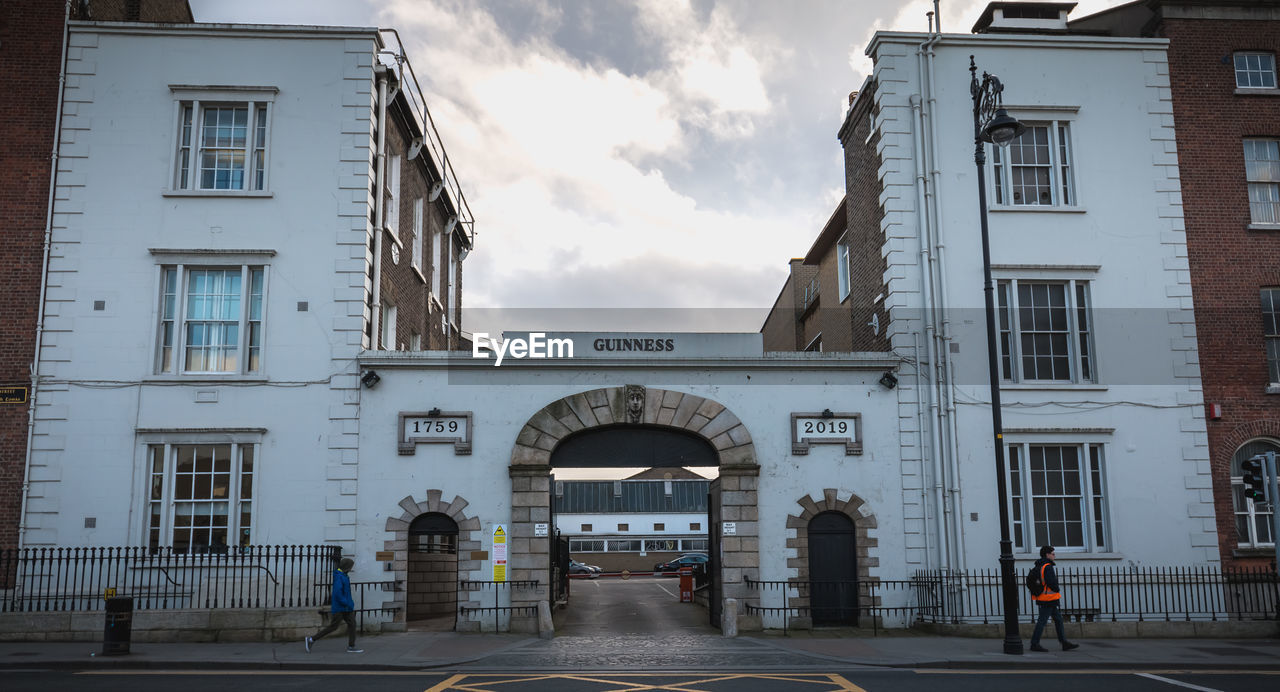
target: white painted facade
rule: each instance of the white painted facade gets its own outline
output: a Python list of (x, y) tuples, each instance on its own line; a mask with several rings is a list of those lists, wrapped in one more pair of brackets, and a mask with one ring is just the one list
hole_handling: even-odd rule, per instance
[[(886, 331), (895, 353), (922, 364), (922, 377), (908, 364), (899, 375), (905, 563), (917, 567), (956, 569), (992, 568), (997, 563), (999, 527), (983, 301), (982, 261), (969, 60), (1004, 81), (1003, 104), (1023, 123), (1064, 125), (1069, 134), (1068, 175), (1055, 168), (1054, 185), (1070, 179), (1069, 198), (1058, 189), (1038, 207), (995, 197), (991, 145), (987, 145), (987, 180), (993, 280), (1087, 286), (1091, 315), (1092, 379), (1078, 369), (1065, 382), (1025, 376), (1002, 384), (1004, 434), (1009, 445), (1020, 445), (1025, 479), (1028, 450), (1074, 447), (1085, 457), (1091, 444), (1101, 451), (1103, 469), (1089, 484), (1104, 495), (1098, 522), (1076, 546), (1057, 542), (1058, 559), (1072, 565), (1213, 564), (1219, 561), (1182, 214), (1165, 41), (1041, 35), (935, 35), (882, 32), (866, 48), (875, 64), (872, 87), (858, 97), (874, 99), (874, 126), (879, 136), (885, 300), (891, 319)], [(1014, 553), (1019, 560), (1034, 560), (1037, 542), (1030, 533)]]

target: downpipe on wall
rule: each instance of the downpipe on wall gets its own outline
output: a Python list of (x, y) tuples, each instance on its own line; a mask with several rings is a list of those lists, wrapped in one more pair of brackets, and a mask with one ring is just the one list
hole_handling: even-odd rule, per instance
[(375, 174), (375, 209), (373, 263), (370, 350), (378, 350), (381, 328), (381, 309), (380, 290), (382, 265), (381, 260), (382, 253), (385, 197), (384, 190), (386, 171), (386, 142), (388, 79), (388, 68), (379, 62), (375, 67), (378, 95), (377, 128), (378, 132), (376, 169)]

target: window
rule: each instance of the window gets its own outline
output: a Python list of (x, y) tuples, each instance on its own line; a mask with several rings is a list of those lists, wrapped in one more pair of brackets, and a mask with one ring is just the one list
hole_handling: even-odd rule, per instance
[(421, 335), (415, 330), (411, 330), (409, 348), (412, 351), (418, 351), (422, 350)]
[(605, 541), (596, 539), (570, 539), (570, 552), (605, 552)]
[(701, 530), (701, 524), (698, 522), (693, 522), (689, 524), (689, 530), (694, 531)]
[(629, 524), (625, 523), (619, 523), (617, 526), (617, 531), (622, 532), (629, 530)]
[(451, 280), (449, 276), (450, 258), (452, 254), (451, 242), (451, 234), (442, 234), (437, 236), (440, 242), (436, 247), (437, 268), (439, 279), (439, 297), (442, 302), (442, 307), (445, 311), (446, 323), (449, 306)]
[(1067, 122), (1053, 121), (1046, 123), (1030, 123), (1022, 135), (1009, 144), (1007, 151), (992, 144), (992, 161), (995, 204), (1019, 206), (1067, 206), (1076, 204), (1071, 173), (1071, 147), (1069, 126)]
[(997, 289), (1002, 376), (1009, 381), (1096, 382), (1096, 368), (1092, 342), (1092, 324), (1087, 281), (1031, 281), (1003, 280), (997, 282)]
[(446, 275), (447, 287), (445, 306), (448, 321), (451, 325), (455, 323), (458, 306), (456, 300), (456, 276), (458, 267), (457, 250), (454, 246), (452, 232), (448, 236), (449, 240), (447, 248), (446, 263), (447, 271)]
[(641, 552), (642, 542), (637, 539), (615, 539), (607, 541), (607, 551), (612, 552)]
[(1239, 52), (1234, 54), (1234, 65), (1237, 88), (1276, 88), (1275, 58), (1273, 54), (1260, 52)]
[(580, 530), (583, 532), (588, 532), (592, 531), (592, 524), (581, 524)]
[(387, 196), (385, 200), (384, 215), (384, 227), (398, 238), (399, 205), (401, 201), (400, 194), (400, 177), (401, 155), (392, 155), (387, 162)]
[(1264, 288), (1261, 292), (1261, 299), (1265, 344), (1268, 368), (1268, 382), (1273, 385), (1280, 385), (1280, 288)]
[(396, 350), (396, 332), (397, 310), (396, 306), (386, 303), (382, 303), (382, 314), (380, 318), (382, 335), (381, 336), (381, 342), (382, 350)]
[(176, 553), (223, 553), (230, 547), (250, 546), (252, 534), (252, 503), (255, 468), (256, 444), (148, 444), (149, 485), (148, 546), (153, 549), (170, 545)]
[(679, 550), (679, 541), (676, 539), (644, 539), (644, 548), (646, 552), (675, 552)]
[(268, 148), (272, 103), (276, 90), (272, 88), (253, 87), (224, 91), (171, 86), (176, 98), (177, 118), (177, 134), (172, 185), (175, 190), (189, 191), (250, 192), (267, 190)]
[(422, 271), (423, 253), (423, 246), (422, 237), (424, 201), (420, 198), (414, 200), (413, 213), (412, 240), (412, 267), (420, 272)]
[(694, 551), (706, 551), (708, 548), (708, 541), (705, 539), (685, 539), (681, 540), (681, 550), (685, 552)]
[(1267, 452), (1280, 452), (1280, 444), (1272, 440), (1253, 440), (1243, 445), (1233, 456), (1231, 464), (1231, 485), (1237, 535), (1240, 547), (1269, 547), (1274, 545), (1274, 538), (1272, 534), (1272, 505), (1258, 504), (1253, 500), (1245, 497), (1242, 476), (1242, 461)]
[(158, 372), (163, 373), (242, 374), (262, 372), (263, 302), (266, 269), (262, 266), (216, 267), (177, 265), (162, 267), (159, 337)]
[(850, 275), (850, 253), (848, 243), (842, 240), (837, 246), (839, 300), (843, 301), (849, 296), (851, 288)]
[(1011, 523), (1015, 546), (1023, 552), (1031, 552), (1036, 546), (1053, 545), (1061, 550), (1104, 551), (1110, 547), (1102, 444), (1063, 445), (1014, 444), (1009, 446), (1008, 481), (1011, 497)]
[(655, 523), (653, 527), (654, 532), (655, 531), (664, 531), (665, 529), (665, 524), (663, 523)]
[(1246, 139), (1243, 143), (1251, 221), (1258, 224), (1280, 224), (1280, 140), (1270, 139)]

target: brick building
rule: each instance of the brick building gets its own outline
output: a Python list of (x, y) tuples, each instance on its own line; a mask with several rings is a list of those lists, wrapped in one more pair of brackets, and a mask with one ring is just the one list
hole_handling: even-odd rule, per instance
[(0, 403), (0, 550), (17, 545), (32, 401), (31, 392), (47, 227), (55, 133), (58, 126), (59, 82), (67, 19), (98, 19), (116, 21), (192, 22), (192, 15), (186, 0), (145, 0), (85, 1), (11, 0), (0, 5), (0, 82), (5, 83), (6, 97), (0, 108), (0, 171), (0, 232), (5, 240), (0, 256), (6, 269), (0, 276), (0, 293), (6, 297), (0, 313), (0, 385), (4, 390)]
[(1275, 0), (1143, 0), (1073, 21), (1071, 30), (1119, 36), (1150, 36), (1169, 39), (1168, 60), (1190, 272), (1198, 337), (1219, 545), (1224, 564), (1242, 566), (1271, 562), (1275, 554), (1270, 511), (1242, 495), (1241, 461), (1264, 451), (1280, 451), (1280, 89), (1277, 84), (1276, 55), (1280, 48), (1280, 3)]

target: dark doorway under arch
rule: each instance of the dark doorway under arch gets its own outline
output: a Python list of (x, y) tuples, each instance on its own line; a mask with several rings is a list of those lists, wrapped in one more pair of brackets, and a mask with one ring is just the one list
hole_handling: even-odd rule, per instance
[(419, 622), (438, 623), (441, 628), (452, 629), (456, 615), (458, 579), (457, 564), (458, 535), (459, 531), (457, 523), (447, 515), (433, 512), (419, 515), (409, 525), (406, 619), (409, 623)]
[(855, 524), (851, 518), (842, 512), (828, 511), (815, 515), (808, 525), (808, 550), (811, 616), (815, 625), (858, 625), (858, 592)]

